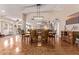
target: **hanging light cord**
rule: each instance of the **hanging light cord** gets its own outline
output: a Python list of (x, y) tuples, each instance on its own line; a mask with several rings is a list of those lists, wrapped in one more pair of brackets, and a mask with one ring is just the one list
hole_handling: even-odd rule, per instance
[(40, 4), (37, 4), (37, 17), (40, 17)]

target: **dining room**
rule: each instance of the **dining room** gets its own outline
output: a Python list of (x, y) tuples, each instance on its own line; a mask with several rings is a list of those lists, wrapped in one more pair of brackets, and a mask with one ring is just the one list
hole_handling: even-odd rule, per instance
[(0, 54), (3, 55), (19, 55), (17, 54), (24, 55), (62, 55), (66, 54), (69, 55), (74, 54), (72, 55), (79, 54), (79, 48), (78, 50), (79, 46), (79, 34), (78, 36), (79, 32), (79, 4), (9, 4), (11, 5), (7, 4), (0, 4)]

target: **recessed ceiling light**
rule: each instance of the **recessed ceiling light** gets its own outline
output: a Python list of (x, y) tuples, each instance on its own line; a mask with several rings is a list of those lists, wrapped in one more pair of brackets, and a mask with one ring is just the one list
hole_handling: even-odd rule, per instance
[(7, 11), (3, 10), (0, 12), (4, 12), (3, 13)]

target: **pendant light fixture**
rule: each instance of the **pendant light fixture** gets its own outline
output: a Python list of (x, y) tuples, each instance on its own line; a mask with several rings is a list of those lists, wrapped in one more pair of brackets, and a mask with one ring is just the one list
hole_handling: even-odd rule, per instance
[(40, 4), (37, 4), (37, 16), (39, 19), (40, 15)]
[(40, 16), (40, 10), (41, 4), (36, 4), (37, 10), (36, 14), (37, 12), (37, 16), (34, 16), (33, 20), (39, 20), (43, 19), (43, 16)]

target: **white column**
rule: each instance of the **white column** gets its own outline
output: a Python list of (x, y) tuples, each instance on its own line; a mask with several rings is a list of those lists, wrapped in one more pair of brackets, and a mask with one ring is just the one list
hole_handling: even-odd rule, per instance
[(0, 34), (1, 32), (1, 20), (0, 22)]
[(56, 41), (56, 47), (57, 49), (60, 48), (60, 24), (59, 20), (57, 20), (56, 25), (56, 38), (55, 43)]
[(25, 32), (26, 30), (26, 20), (27, 14), (22, 14), (23, 21), (22, 28)]
[(57, 24), (57, 37), (59, 40), (60, 35), (59, 26), (59, 21)]

